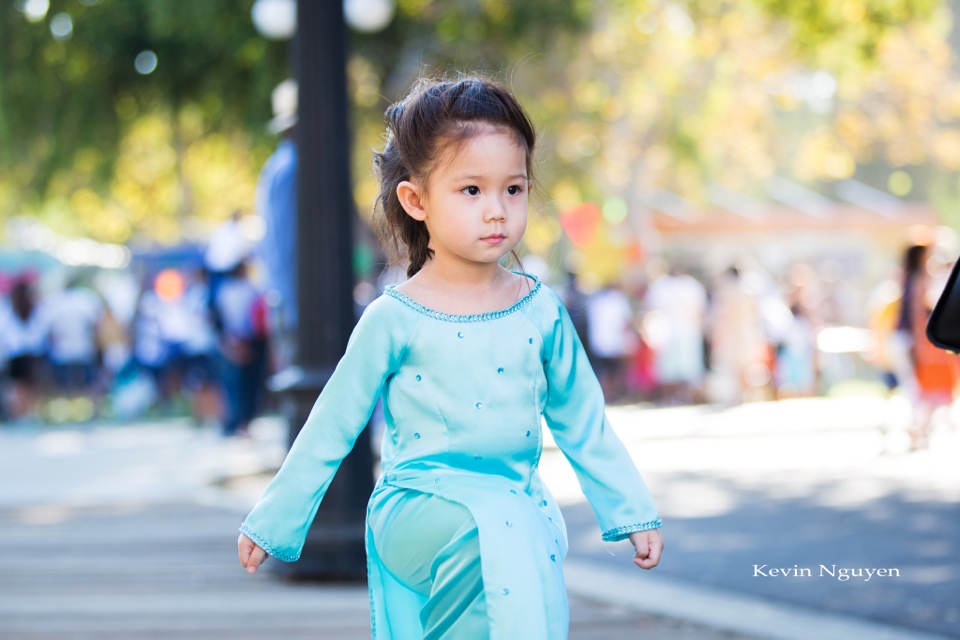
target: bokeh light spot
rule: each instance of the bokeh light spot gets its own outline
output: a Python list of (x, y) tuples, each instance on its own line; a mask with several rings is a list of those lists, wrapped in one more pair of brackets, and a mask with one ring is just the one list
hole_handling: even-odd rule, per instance
[(603, 218), (608, 222), (612, 224), (618, 224), (626, 219), (628, 211), (626, 202), (622, 198), (616, 197), (611, 197), (604, 201), (602, 209)]
[(147, 75), (153, 72), (157, 67), (158, 63), (158, 59), (155, 53), (149, 50), (144, 50), (137, 55), (135, 59), (134, 64), (136, 71), (142, 75)]
[(64, 41), (69, 39), (73, 33), (73, 21), (69, 14), (61, 12), (52, 17), (49, 27), (52, 35), (57, 41)]
[(38, 22), (44, 19), (49, 9), (49, 0), (26, 0), (23, 5), (22, 11), (27, 19), (32, 22)]
[(154, 287), (157, 295), (161, 300), (168, 301), (175, 301), (181, 298), (185, 289), (185, 284), (183, 276), (175, 269), (169, 268), (161, 271), (157, 274)]
[(901, 197), (908, 195), (913, 190), (913, 181), (910, 175), (904, 171), (894, 171), (890, 176), (888, 180), (888, 190), (894, 195)]

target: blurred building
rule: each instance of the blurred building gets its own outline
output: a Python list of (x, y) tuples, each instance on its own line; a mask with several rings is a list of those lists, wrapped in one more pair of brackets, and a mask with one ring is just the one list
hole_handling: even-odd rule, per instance
[(648, 202), (649, 226), (657, 234), (658, 254), (671, 263), (694, 265), (702, 275), (709, 278), (746, 256), (775, 278), (783, 277), (794, 264), (806, 264), (812, 267), (822, 287), (833, 288), (837, 301), (834, 323), (864, 326), (867, 322), (867, 299), (877, 283), (891, 276), (904, 246), (919, 227), (932, 229), (942, 224), (931, 204), (903, 202), (891, 197), (878, 197), (865, 186), (859, 190), (854, 186), (844, 192), (848, 199), (832, 199), (799, 188), (789, 195), (777, 190), (778, 200), (760, 202), (730, 193), (712, 194), (717, 202), (705, 207), (675, 206), (675, 200), (653, 199)]

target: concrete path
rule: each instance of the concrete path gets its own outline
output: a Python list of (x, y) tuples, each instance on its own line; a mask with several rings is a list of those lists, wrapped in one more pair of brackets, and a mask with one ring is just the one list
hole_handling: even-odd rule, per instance
[[(236, 529), (266, 477), (284, 456), (282, 427), (272, 420), (257, 422), (252, 440), (221, 440), (215, 433), (191, 428), (187, 422), (169, 421), (128, 426), (44, 427), (0, 427), (0, 538), (5, 544), (0, 568), (0, 638), (22, 640), (230, 640), (316, 639), (349, 640), (370, 637), (367, 589), (362, 585), (308, 585), (287, 583), (265, 570), (251, 577), (240, 569), (236, 556)], [(751, 636), (714, 629), (700, 623), (653, 614), (623, 603), (571, 594), (571, 639), (608, 640), (636, 637), (684, 640), (749, 640)]]
[[(51, 505), (0, 510), (0, 536), (7, 548), (0, 577), (0, 638), (22, 640), (234, 640), (313, 639), (350, 640), (370, 637), (367, 589), (362, 585), (310, 585), (285, 583), (266, 571), (250, 577), (241, 570), (236, 559), (234, 532), (240, 517), (234, 512), (204, 505), (131, 502), (96, 506)], [(586, 640), (609, 640), (634, 637), (691, 640), (699, 637), (715, 640), (747, 637), (718, 631), (690, 622), (643, 613), (618, 603), (602, 603), (579, 597), (572, 601), (571, 638)]]
[[(339, 638), (369, 638), (367, 593), (363, 586), (289, 585), (267, 572), (250, 577), (240, 570), (235, 557), (236, 527), (285, 453), (283, 427), (277, 420), (264, 419), (255, 423), (251, 440), (223, 440), (213, 431), (193, 428), (187, 421), (170, 420), (124, 426), (48, 427), (0, 427), (0, 539), (6, 542), (0, 578), (0, 638), (46, 639)], [(812, 607), (792, 604), (658, 572), (643, 572), (588, 552), (572, 553), (565, 566), (571, 598), (571, 638), (586, 640), (641, 637), (666, 639), (829, 638), (917, 639), (942, 637)], [(819, 430), (811, 415), (852, 410), (843, 429), (856, 431), (863, 412), (855, 403), (816, 400), (803, 403), (746, 407), (718, 413), (700, 409), (640, 410), (620, 407), (610, 411), (615, 427), (631, 447), (639, 445), (654, 458), (639, 461), (659, 482), (681, 458), (686, 468), (707, 472), (718, 441), (703, 435), (746, 439), (756, 436), (756, 425), (772, 419), (783, 433)], [(544, 475), (568, 510), (583, 508), (556, 452), (545, 452)], [(682, 512), (683, 506), (676, 504), (673, 489), (666, 507)], [(573, 517), (572, 538), (583, 533)], [(645, 426), (641, 433), (630, 426), (639, 419)], [(762, 414), (762, 419), (743, 419), (751, 412)]]

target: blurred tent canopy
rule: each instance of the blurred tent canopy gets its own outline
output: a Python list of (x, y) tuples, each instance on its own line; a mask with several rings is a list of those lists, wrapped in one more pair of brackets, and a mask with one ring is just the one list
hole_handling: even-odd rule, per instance
[[(575, 221), (587, 202), (600, 208), (598, 241), (634, 256), (649, 192), (673, 194), (692, 204), (711, 202), (711, 193), (743, 194), (744, 199), (766, 200), (768, 185), (779, 176), (816, 188), (852, 178), (895, 196), (931, 199), (944, 210), (960, 210), (960, 128), (960, 91), (950, 39), (954, 15), (944, 0), (525, 0), (398, 0), (395, 19), (381, 34), (351, 34), (348, 70), (353, 121), (355, 198), (361, 215), (368, 215), (376, 188), (370, 170), (370, 148), (381, 144), (383, 110), (423, 69), (491, 72), (510, 85), (530, 109), (542, 134), (538, 210), (527, 238), (528, 249), (545, 254), (566, 239), (560, 221)], [(167, 243), (195, 239), (238, 207), (250, 211), (257, 172), (276, 142), (265, 131), (272, 87), (289, 75), (288, 44), (263, 40), (250, 23), (250, 0), (207, 0), (193, 3), (164, 0), (17, 0), (0, 4), (0, 221), (15, 215), (35, 215), (56, 230), (116, 243), (146, 238)]]

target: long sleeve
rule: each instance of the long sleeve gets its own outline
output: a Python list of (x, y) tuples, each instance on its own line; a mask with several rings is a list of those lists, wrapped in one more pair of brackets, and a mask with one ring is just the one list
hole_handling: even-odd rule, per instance
[(380, 298), (369, 306), (351, 335), (346, 351), (320, 395), (280, 469), (240, 528), (242, 532), (271, 555), (283, 561), (291, 562), (298, 559), (307, 533), (323, 497), (338, 467), (367, 423), (385, 382), (398, 366), (406, 346), (401, 323), (390, 322), (387, 298)]
[(566, 310), (554, 293), (558, 312), (551, 330), (544, 335), (544, 354), (548, 391), (544, 416), (556, 443), (573, 467), (583, 491), (595, 513), (606, 541), (622, 540), (631, 533), (660, 527), (661, 523), (650, 493), (623, 444), (610, 427), (604, 412), (605, 406), (602, 391)]

